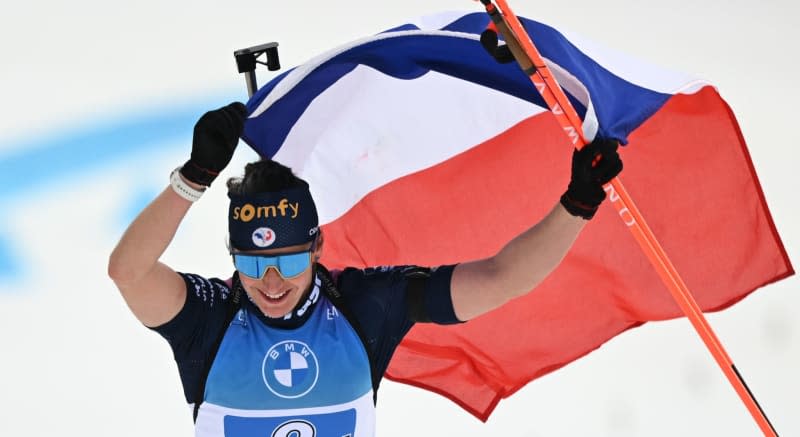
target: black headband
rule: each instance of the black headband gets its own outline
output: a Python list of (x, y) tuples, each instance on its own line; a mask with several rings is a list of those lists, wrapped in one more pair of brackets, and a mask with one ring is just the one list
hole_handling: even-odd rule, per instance
[(245, 251), (287, 247), (312, 242), (318, 232), (318, 216), (312, 196), (305, 186), (278, 191), (246, 195), (234, 195), (229, 193), (230, 203), (228, 220), (230, 240), (233, 249)]

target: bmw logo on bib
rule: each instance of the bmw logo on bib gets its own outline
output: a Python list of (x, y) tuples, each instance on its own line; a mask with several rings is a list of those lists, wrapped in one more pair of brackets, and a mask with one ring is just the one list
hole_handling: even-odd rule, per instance
[(278, 397), (289, 399), (302, 397), (310, 391), (316, 384), (319, 373), (318, 361), (312, 350), (303, 342), (288, 340), (273, 345), (267, 352), (262, 365), (262, 375), (267, 388)]

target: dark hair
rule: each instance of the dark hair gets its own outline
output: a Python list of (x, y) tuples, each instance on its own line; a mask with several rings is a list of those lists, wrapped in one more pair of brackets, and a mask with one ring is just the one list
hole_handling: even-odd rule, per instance
[(246, 195), (267, 192), (271, 192), (298, 187), (308, 187), (308, 183), (295, 175), (290, 168), (269, 159), (263, 159), (261, 160), (249, 163), (245, 167), (245, 172), (243, 178), (231, 178), (227, 181), (227, 185), (229, 193), (237, 195)]

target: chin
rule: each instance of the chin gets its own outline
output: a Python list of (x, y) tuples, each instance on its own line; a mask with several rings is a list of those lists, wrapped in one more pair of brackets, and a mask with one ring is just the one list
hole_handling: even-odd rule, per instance
[(264, 316), (265, 316), (271, 319), (280, 319), (282, 318), (287, 314), (268, 310), (266, 311), (262, 308), (261, 310)]
[(266, 317), (273, 318), (282, 318), (290, 312), (294, 307), (292, 306), (287, 309), (267, 308), (262, 307), (264, 306), (259, 306), (259, 308)]

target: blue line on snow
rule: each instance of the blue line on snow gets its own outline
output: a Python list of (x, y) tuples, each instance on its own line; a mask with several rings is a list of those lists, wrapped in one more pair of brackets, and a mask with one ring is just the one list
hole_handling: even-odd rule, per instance
[[(94, 168), (110, 164), (132, 154), (145, 152), (155, 147), (161, 147), (178, 138), (190, 138), (194, 124), (203, 112), (223, 105), (232, 100), (229, 93), (228, 97), (204, 97), (196, 102), (154, 109), (148, 114), (138, 111), (96, 124), (69, 130), (36, 132), (36, 138), (11, 147), (11, 152), (0, 156), (0, 204), (12, 197), (52, 184), (68, 182), (70, 178)], [(18, 276), (21, 272), (8, 235), (0, 234), (0, 279)], [(129, 215), (142, 208), (142, 193), (138, 193), (125, 213)]]
[(0, 278), (7, 277), (14, 277), (18, 275), (20, 271), (16, 256), (14, 254), (6, 238), (2, 235), (0, 235)]
[(192, 126), (204, 111), (221, 106), (230, 100), (214, 98), (214, 103), (205, 105), (199, 103), (161, 108), (150, 114), (128, 115), (100, 124), (64, 132), (52, 132), (43, 137), (13, 147), (10, 153), (0, 156), (0, 202), (7, 196), (16, 195), (51, 183), (63, 181), (71, 175), (112, 162), (132, 153), (139, 153), (179, 137), (191, 138)]

